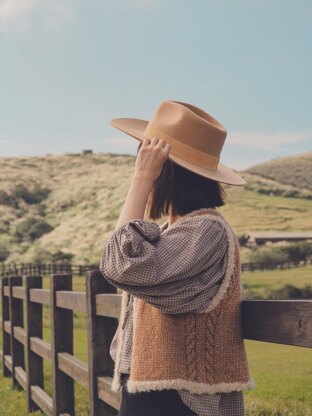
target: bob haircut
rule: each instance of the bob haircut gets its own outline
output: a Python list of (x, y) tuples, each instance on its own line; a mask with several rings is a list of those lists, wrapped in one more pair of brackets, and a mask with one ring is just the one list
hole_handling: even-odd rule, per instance
[[(148, 201), (149, 212), (148, 215), (151, 220), (156, 220), (162, 217), (162, 215), (168, 215), (171, 204), (172, 216), (182, 216), (194, 210), (205, 208), (213, 208), (221, 206), (225, 204), (226, 193), (220, 183), (211, 179), (202, 176), (190, 171), (168, 159), (164, 163), (161, 173), (154, 182)], [(139, 152), (142, 142), (138, 146), (137, 154)]]

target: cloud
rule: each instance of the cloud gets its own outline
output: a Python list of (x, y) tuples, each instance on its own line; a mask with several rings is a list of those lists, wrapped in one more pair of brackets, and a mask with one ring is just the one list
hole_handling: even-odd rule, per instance
[(228, 133), (227, 140), (229, 144), (237, 144), (244, 145), (260, 149), (272, 150), (276, 150), (287, 147), (284, 145), (291, 144), (301, 142), (307, 140), (312, 139), (312, 130), (308, 130), (308, 131), (296, 133), (290, 133), (281, 131), (264, 133), (265, 132), (238, 132)]
[(68, 19), (73, 17), (74, 4), (78, 1), (70, 0), (0, 0), (0, 29), (3, 31), (7, 31), (13, 28), (21, 30), (26, 28), (34, 14), (40, 13), (48, 20), (52, 19), (57, 20), (65, 18)]

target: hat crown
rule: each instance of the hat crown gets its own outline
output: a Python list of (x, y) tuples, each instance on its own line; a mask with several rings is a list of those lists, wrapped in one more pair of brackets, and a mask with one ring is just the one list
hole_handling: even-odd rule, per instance
[(222, 124), (209, 114), (195, 105), (179, 101), (167, 100), (160, 104), (152, 117), (149, 121), (136, 118), (115, 118), (110, 122), (113, 126), (135, 138), (142, 142), (147, 138), (151, 139), (155, 137), (162, 139), (171, 146), (168, 159), (190, 171), (207, 178), (217, 181), (233, 185), (244, 185), (246, 182), (239, 174), (229, 167), (220, 162), (220, 155), (227, 135), (227, 131)]
[(227, 134), (227, 132), (223, 125), (209, 114), (196, 106), (183, 102), (166, 100), (161, 103), (147, 125), (144, 135), (150, 138), (154, 135), (159, 138), (162, 138), (170, 143), (170, 139), (175, 140), (173, 145), (178, 145), (177, 140), (180, 146), (184, 145), (190, 147), (195, 150), (214, 157), (215, 163), (210, 157), (212, 165), (210, 167), (216, 169)]

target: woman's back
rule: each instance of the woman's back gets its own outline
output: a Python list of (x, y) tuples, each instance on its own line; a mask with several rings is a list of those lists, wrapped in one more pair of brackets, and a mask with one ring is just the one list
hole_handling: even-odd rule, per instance
[[(175, 315), (190, 312), (199, 312), (205, 309), (218, 291), (226, 272), (228, 257), (228, 239), (223, 227), (211, 218), (199, 216), (192, 219), (192, 215), (204, 211), (198, 210), (169, 227), (167, 222), (157, 230), (158, 224), (142, 221), (137, 221), (125, 227), (114, 240), (119, 248), (113, 262), (119, 270), (107, 270), (114, 275), (121, 276), (119, 286), (125, 290), (123, 275), (127, 274), (128, 284), (127, 288), (130, 292), (124, 318), (123, 345), (119, 355), (120, 372), (129, 374), (131, 370), (131, 363), (133, 332), (133, 306), (134, 296), (143, 299), (163, 313)], [(243, 397), (242, 392), (206, 394), (195, 393), (181, 387), (178, 391), (183, 401), (199, 415), (217, 415), (215, 408), (225, 409), (223, 415), (243, 415)], [(118, 338), (118, 330), (111, 344), (111, 357), (116, 361)], [(139, 272), (138, 262), (135, 263), (135, 255), (139, 256), (145, 268), (142, 277)], [(155, 270), (162, 273), (158, 283), (151, 284), (156, 277)], [(115, 245), (111, 241), (109, 253), (111, 261)], [(157, 254), (157, 268), (151, 260), (155, 260), (155, 254)], [(137, 269), (130, 266), (133, 261), (136, 265)], [(217, 214), (215, 210), (207, 210), (211, 213)], [(136, 242), (134, 252), (133, 241)], [(145, 358), (148, 360), (148, 351)], [(133, 285), (128, 285), (131, 280)]]

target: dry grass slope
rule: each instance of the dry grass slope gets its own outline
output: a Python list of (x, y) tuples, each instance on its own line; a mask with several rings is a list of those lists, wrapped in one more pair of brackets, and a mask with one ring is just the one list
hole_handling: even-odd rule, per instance
[[(135, 157), (130, 155), (117, 155), (109, 153), (99, 153), (91, 155), (72, 155), (37, 157), (0, 158), (0, 256), (6, 257), (6, 261), (48, 261), (52, 253), (59, 251), (75, 255), (72, 261), (82, 263), (95, 263), (99, 261), (102, 244), (114, 228), (126, 196), (134, 169)], [(264, 181), (264, 174), (260, 177), (247, 172), (248, 187), (226, 187), (228, 193), (227, 204), (221, 210), (238, 234), (252, 230), (312, 230), (311, 212), (312, 208), (312, 199), (306, 196), (284, 197), (283, 193), (258, 191)], [(312, 193), (312, 177), (309, 184), (305, 184), (304, 192)], [(275, 180), (274, 185), (275, 189), (283, 189), (289, 185), (284, 185)], [(157, 223), (161, 223), (167, 218), (163, 218)]]
[(256, 165), (247, 170), (249, 173), (261, 176), (261, 177), (272, 180), (284, 185), (289, 185), (294, 187), (312, 191), (312, 152), (308, 152), (298, 155), (274, 160)]

